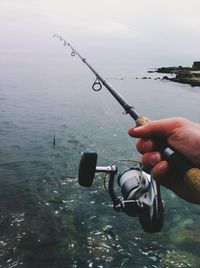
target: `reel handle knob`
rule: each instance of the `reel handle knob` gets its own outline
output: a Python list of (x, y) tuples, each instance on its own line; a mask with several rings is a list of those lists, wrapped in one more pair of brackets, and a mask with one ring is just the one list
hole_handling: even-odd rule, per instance
[(97, 153), (93, 152), (84, 152), (82, 154), (79, 166), (78, 177), (78, 181), (81, 186), (85, 187), (89, 187), (92, 185), (95, 174), (96, 169), (97, 157)]

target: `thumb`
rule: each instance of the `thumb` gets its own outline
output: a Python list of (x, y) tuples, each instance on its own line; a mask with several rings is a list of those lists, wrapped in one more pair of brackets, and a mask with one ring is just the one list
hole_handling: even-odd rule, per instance
[(130, 136), (140, 138), (152, 138), (159, 137), (163, 138), (164, 137), (168, 137), (173, 133), (176, 128), (181, 126), (183, 122), (184, 119), (176, 118), (172, 118), (174, 119), (165, 119), (153, 121), (143, 126), (138, 127), (130, 128), (128, 132)]

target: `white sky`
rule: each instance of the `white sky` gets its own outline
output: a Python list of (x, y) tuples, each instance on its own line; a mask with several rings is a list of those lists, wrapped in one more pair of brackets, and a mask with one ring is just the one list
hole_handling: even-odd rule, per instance
[[(59, 0), (55, 1), (49, 0), (0, 0), (0, 32), (1, 38), (0, 51), (19, 49), (25, 49), (24, 45), (26, 44), (26, 49), (38, 50), (46, 47), (46, 39), (54, 33), (59, 33), (72, 43), (98, 50), (100, 48), (108, 51), (116, 56), (124, 51), (125, 55), (134, 54), (139, 56), (148, 58), (153, 63), (155, 58), (155, 63), (159, 62), (186, 65), (191, 65), (193, 60), (200, 60), (199, 52), (200, 50), (200, 0), (194, 0), (128, 0)], [(48, 49), (52, 49), (51, 44)]]

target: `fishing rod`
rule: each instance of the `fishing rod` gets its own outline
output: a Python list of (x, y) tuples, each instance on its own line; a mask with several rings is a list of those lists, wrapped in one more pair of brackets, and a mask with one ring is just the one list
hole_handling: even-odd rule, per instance
[[(130, 185), (126, 188), (124, 184), (120, 179), (121, 177), (125, 181), (127, 181), (128, 171), (124, 172), (126, 178), (119, 174), (118, 184), (126, 189), (123, 195), (123, 200), (116, 197), (114, 190), (114, 176), (117, 172), (117, 168), (112, 166), (108, 167), (96, 167), (97, 157), (96, 153), (84, 153), (81, 159), (79, 170), (79, 183), (83, 186), (87, 187), (91, 186), (95, 172), (104, 172), (111, 175), (110, 176), (108, 191), (113, 202), (115, 210), (125, 211), (128, 215), (132, 213), (128, 208), (128, 213), (125, 208), (128, 203), (122, 203), (129, 201), (134, 202), (137, 200), (138, 207), (141, 208), (141, 203), (149, 208), (149, 214), (145, 212), (144, 214), (150, 216), (146, 226), (143, 213), (140, 219), (141, 224), (144, 224), (143, 229), (148, 231), (148, 225), (150, 225), (150, 231), (154, 230), (153, 224), (154, 225), (158, 224), (157, 231), (161, 228), (162, 217), (160, 216), (162, 209), (160, 194), (158, 185), (156, 184), (150, 187), (152, 191), (150, 195), (148, 203), (144, 202), (142, 194), (144, 190), (142, 187), (139, 192), (141, 193), (140, 199), (138, 199), (138, 191), (136, 195), (137, 197), (135, 200), (135, 195), (126, 195)], [(196, 167), (181, 154), (173, 151), (169, 147), (162, 152), (162, 157), (167, 161), (174, 172), (179, 175), (179, 178), (183, 179), (192, 193), (195, 199), (200, 203), (200, 169)], [(129, 105), (127, 101), (98, 73), (92, 65), (88, 63), (87, 59), (83, 57), (74, 47), (61, 36), (57, 34), (52, 36), (62, 41), (64, 46), (68, 46), (71, 50), (71, 56), (77, 55), (82, 61), (95, 75), (96, 79), (92, 86), (93, 91), (98, 91), (102, 89), (102, 84), (108, 90), (124, 109), (126, 114), (128, 114), (134, 119), (137, 126), (142, 126), (150, 122), (147, 118), (138, 114), (133, 106)], [(141, 174), (135, 177), (141, 176), (146, 178), (146, 186), (151, 180), (141, 168)], [(156, 200), (157, 208), (156, 212), (152, 214), (152, 206), (155, 206), (154, 200)], [(134, 172), (139, 169), (134, 167)], [(132, 185), (131, 188), (137, 187)], [(156, 191), (152, 190), (156, 188)], [(132, 209), (134, 211), (133, 206)]]
[(72, 50), (71, 55), (71, 56), (75, 56), (76, 55), (82, 60), (85, 65), (87, 65), (90, 70), (95, 74), (96, 78), (96, 79), (93, 85), (92, 84), (92, 89), (95, 91), (100, 91), (102, 87), (101, 83), (104, 85), (125, 110), (126, 114), (128, 114), (135, 120), (137, 120), (139, 117), (134, 108), (128, 104), (122, 96), (115, 90), (111, 87), (107, 81), (103, 79), (103, 78), (94, 68), (91, 64), (90, 65), (86, 59), (87, 58), (82, 57), (80, 53), (68, 42), (62, 37), (56, 34), (52, 36), (60, 39), (60, 41), (63, 41), (63, 45), (66, 46), (68, 45), (71, 49)]

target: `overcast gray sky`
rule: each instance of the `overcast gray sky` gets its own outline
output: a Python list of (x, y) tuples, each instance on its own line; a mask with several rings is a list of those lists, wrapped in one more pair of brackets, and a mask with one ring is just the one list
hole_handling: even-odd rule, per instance
[(33, 50), (37, 51), (41, 50), (49, 51), (53, 50), (49, 37), (54, 33), (60, 33), (68, 40), (81, 47), (96, 50), (100, 48), (116, 56), (122, 55), (128, 57), (128, 55), (146, 58), (149, 62), (157, 64), (160, 62), (162, 65), (173, 64), (190, 65), (193, 60), (200, 60), (200, 0), (194, 0), (127, 0), (59, 0), (55, 1), (49, 0), (0, 0), (0, 33), (1, 37), (0, 48), (1, 53), (10, 52), (17, 50)]

